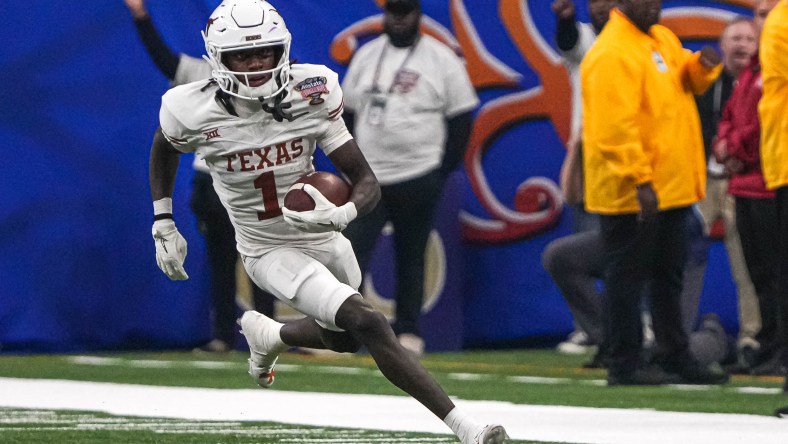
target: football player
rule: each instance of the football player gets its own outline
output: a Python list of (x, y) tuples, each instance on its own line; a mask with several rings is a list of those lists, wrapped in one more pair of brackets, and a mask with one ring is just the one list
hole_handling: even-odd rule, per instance
[[(150, 183), (154, 209), (153, 235), (158, 265), (171, 280), (188, 279), (183, 265), (186, 254), (186, 242), (174, 224), (171, 199), (180, 152), (194, 152), (208, 163), (217, 193), (236, 228), (236, 243), (246, 269), (254, 283), (308, 317), (283, 324), (254, 311), (245, 312), (239, 322), (250, 347), (249, 373), (262, 388), (273, 385), (278, 354), (292, 346), (329, 349), (340, 352), (356, 352), (363, 344), (375, 360), (384, 376), (446, 422), (463, 443), (503, 443), (509, 439), (499, 424), (481, 425), (459, 410), (416, 358), (400, 346), (386, 318), (364, 301), (357, 290), (362, 276), (349, 241), (340, 233), (350, 221), (372, 209), (381, 196), (378, 182), (341, 118), (343, 104), (337, 74), (322, 65), (292, 64), (289, 60), (291, 36), (282, 17), (271, 4), (261, 0), (228, 0), (219, 5), (210, 18), (203, 35), (214, 78), (176, 87), (164, 94), (160, 114), (160, 130), (155, 134), (150, 156)], [(318, 204), (313, 211), (295, 212), (282, 207), (285, 193), (302, 175), (314, 171), (312, 157), (318, 144), (336, 168), (353, 184), (349, 202), (338, 207), (327, 201), (315, 187), (303, 187)]]

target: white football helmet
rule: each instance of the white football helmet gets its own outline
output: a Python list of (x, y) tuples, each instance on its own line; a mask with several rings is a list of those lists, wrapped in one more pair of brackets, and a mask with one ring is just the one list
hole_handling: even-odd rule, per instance
[[(290, 68), (289, 57), (291, 42), (291, 36), (283, 19), (272, 5), (262, 0), (225, 0), (213, 12), (205, 29), (202, 33), (207, 53), (207, 59), (213, 69), (213, 77), (224, 92), (240, 98), (264, 101), (275, 97), (287, 87)], [(231, 71), (223, 62), (222, 55), (228, 52), (250, 49), (259, 47), (279, 47), (275, 53), (279, 58), (274, 68), (269, 70), (245, 73)], [(270, 80), (258, 87), (251, 87), (239, 80), (239, 76), (248, 78), (269, 73), (273, 76)]]

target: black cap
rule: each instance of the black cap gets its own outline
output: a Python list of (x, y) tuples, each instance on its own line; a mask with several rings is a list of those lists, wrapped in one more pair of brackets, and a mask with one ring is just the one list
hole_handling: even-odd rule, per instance
[(406, 14), (411, 12), (415, 10), (420, 10), (420, 0), (386, 0), (385, 10), (389, 12), (401, 14)]

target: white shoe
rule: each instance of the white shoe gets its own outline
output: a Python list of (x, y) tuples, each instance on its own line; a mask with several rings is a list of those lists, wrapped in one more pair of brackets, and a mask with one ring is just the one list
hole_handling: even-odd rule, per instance
[(248, 372), (256, 381), (260, 387), (267, 388), (273, 385), (275, 377), (275, 372), (274, 368), (280, 352), (287, 348), (285, 345), (279, 346), (267, 343), (267, 329), (278, 325), (275, 321), (258, 312), (251, 310), (245, 312), (237, 322), (241, 327), (241, 332), (245, 337), (250, 349), (249, 368)]
[(425, 344), (422, 338), (414, 334), (410, 333), (403, 333), (397, 337), (399, 342), (401, 346), (412, 353), (418, 358), (422, 358), (424, 354)]
[(556, 348), (557, 351), (564, 354), (582, 354), (592, 352), (594, 349), (589, 337), (583, 330), (578, 330), (571, 333), (566, 340), (558, 344)]
[(502, 444), (509, 443), (510, 439), (503, 426), (499, 424), (487, 424), (474, 438), (471, 444)]

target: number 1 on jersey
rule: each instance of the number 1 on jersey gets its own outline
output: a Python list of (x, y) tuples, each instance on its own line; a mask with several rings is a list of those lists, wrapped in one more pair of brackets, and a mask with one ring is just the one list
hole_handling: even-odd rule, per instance
[(260, 175), (255, 179), (254, 183), (255, 189), (260, 189), (262, 194), (264, 211), (257, 211), (258, 221), (267, 220), (282, 215), (282, 210), (279, 206), (277, 195), (277, 190), (274, 173), (269, 171)]

